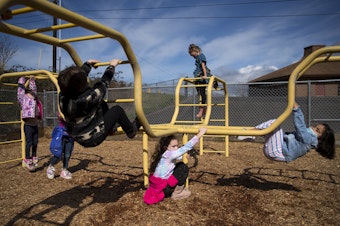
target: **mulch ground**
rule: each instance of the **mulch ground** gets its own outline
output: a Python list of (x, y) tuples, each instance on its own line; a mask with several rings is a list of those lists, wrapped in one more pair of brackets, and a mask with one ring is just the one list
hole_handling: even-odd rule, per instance
[[(142, 162), (142, 143), (140, 134), (133, 141), (119, 135), (111, 137), (97, 148), (85, 149), (76, 144), (72, 157), (69, 170), (73, 173), (73, 180), (64, 180), (58, 176), (52, 180), (47, 179), (46, 170), (50, 160), (49, 145), (50, 139), (46, 137), (40, 138), (38, 152), (40, 159), (39, 166), (35, 172), (29, 172), (22, 167), (20, 161), (7, 162), (7, 160), (21, 158), (21, 144), (0, 145), (0, 161), (5, 163), (0, 164), (0, 225), (7, 225), (202, 225), (340, 225), (340, 161), (338, 157), (334, 160), (326, 160), (313, 151), (291, 163), (274, 162), (265, 158), (262, 152), (262, 142), (230, 142), (230, 152), (229, 157), (216, 153), (209, 153), (189, 159), (190, 173), (189, 187), (193, 195), (185, 200), (174, 201), (170, 199), (149, 207), (143, 201), (144, 188)], [(204, 145), (208, 148), (224, 150), (224, 142), (208, 140)], [(152, 151), (156, 140), (150, 140), (149, 146)], [(56, 167), (59, 173), (62, 166), (60, 161)], [(339, 154), (340, 148), (336, 148)]]

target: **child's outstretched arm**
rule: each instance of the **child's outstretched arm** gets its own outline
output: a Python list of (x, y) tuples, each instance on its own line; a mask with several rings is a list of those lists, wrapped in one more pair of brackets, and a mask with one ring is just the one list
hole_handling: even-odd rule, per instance
[(37, 88), (34, 75), (31, 75), (29, 79), (29, 88), (33, 93), (34, 94), (36, 95), (37, 93)]
[(199, 139), (201, 137), (206, 133), (207, 129), (207, 128), (202, 127), (201, 129), (200, 127), (198, 134), (196, 135)]
[(23, 97), (25, 93), (25, 84), (26, 80), (24, 76), (23, 75), (20, 79), (19, 77), (18, 83), (17, 98), (19, 103), (21, 104), (23, 99)]
[(178, 158), (184, 154), (188, 151), (192, 149), (194, 145), (198, 142), (200, 137), (201, 137), (206, 133), (207, 129), (205, 128), (200, 128), (198, 133), (194, 137), (181, 147), (175, 151), (171, 152), (172, 154), (171, 158), (173, 159), (177, 159)]
[(84, 63), (82, 66), (82, 69), (85, 71), (86, 75), (87, 77), (90, 72), (92, 67), (94, 67), (95, 64), (99, 62), (98, 60), (90, 59), (85, 62)]
[(118, 59), (112, 59), (111, 61), (110, 59), (109, 65), (106, 69), (102, 77), (102, 81), (106, 83), (107, 87), (108, 86), (113, 77), (115, 72), (115, 68), (119, 63), (122, 60)]

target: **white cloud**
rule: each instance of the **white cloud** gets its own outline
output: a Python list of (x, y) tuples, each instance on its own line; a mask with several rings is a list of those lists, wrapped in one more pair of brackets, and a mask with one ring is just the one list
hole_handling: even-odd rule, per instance
[(264, 75), (273, 71), (277, 70), (278, 68), (274, 66), (258, 65), (248, 65), (237, 70), (236, 70), (226, 67), (220, 67), (215, 69), (214, 71), (214, 75), (225, 80), (228, 83), (245, 83), (260, 76)]
[(247, 82), (260, 76), (264, 75), (273, 71), (278, 70), (278, 68), (274, 66), (256, 65), (246, 65), (248, 66), (239, 69), (239, 72), (245, 80), (238, 82)]

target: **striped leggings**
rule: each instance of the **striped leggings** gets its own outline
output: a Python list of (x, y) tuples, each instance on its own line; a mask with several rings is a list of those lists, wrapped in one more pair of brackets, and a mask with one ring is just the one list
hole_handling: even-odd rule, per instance
[[(283, 131), (279, 125), (274, 131), (270, 133), (265, 135), (265, 142), (263, 152), (264, 150), (264, 155), (268, 158), (272, 160), (279, 161), (285, 161), (285, 158), (282, 152), (283, 138)], [(256, 126), (255, 128), (260, 129), (264, 129), (269, 127), (275, 120), (276, 119), (272, 119)]]

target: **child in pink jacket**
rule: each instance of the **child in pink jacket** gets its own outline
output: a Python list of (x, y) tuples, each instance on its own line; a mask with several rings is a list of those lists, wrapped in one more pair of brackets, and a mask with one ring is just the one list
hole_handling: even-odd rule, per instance
[(30, 170), (34, 170), (37, 166), (38, 160), (37, 154), (38, 136), (38, 122), (42, 117), (42, 106), (37, 96), (37, 89), (34, 77), (32, 75), (29, 79), (29, 86), (25, 88), (26, 78), (24, 77), (19, 78), (18, 83), (17, 97), (21, 108), (21, 117), (24, 122), (24, 130), (26, 142), (25, 153), (25, 159), (23, 159), (23, 165)]

